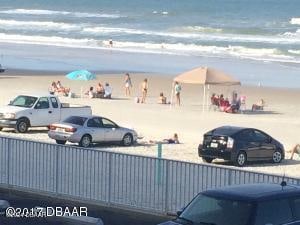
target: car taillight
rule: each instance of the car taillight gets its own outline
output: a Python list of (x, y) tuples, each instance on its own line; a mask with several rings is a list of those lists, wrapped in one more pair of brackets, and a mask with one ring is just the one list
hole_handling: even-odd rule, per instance
[(50, 125), (49, 129), (52, 130), (56, 130), (56, 126)]
[(234, 143), (234, 139), (233, 139), (229, 137), (228, 136), (227, 144), (227, 148), (231, 149), (232, 148), (233, 148)]
[(73, 132), (73, 133), (77, 131), (77, 129), (75, 128), (65, 128), (65, 132)]

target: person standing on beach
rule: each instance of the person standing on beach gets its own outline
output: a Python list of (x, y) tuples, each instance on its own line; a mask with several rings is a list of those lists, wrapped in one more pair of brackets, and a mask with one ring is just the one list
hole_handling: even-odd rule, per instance
[(148, 80), (146, 79), (145, 78), (141, 85), (142, 96), (141, 103), (145, 103), (146, 98), (148, 90)]
[(181, 90), (181, 86), (176, 80), (175, 84), (174, 89), (176, 97), (176, 103), (179, 107), (181, 104), (180, 94)]
[(125, 76), (125, 94), (126, 96), (130, 96), (131, 95), (130, 90), (130, 89), (132, 86), (131, 78), (130, 77), (129, 73), (126, 73)]

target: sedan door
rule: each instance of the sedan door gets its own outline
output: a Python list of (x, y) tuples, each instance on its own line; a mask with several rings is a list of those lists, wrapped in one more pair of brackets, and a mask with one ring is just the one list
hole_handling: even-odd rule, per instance
[(276, 148), (276, 146), (275, 145), (271, 143), (271, 139), (269, 136), (262, 132), (258, 130), (255, 130), (253, 131), (255, 140), (260, 144), (259, 153), (259, 155), (260, 159), (264, 160), (265, 159), (272, 159), (272, 156)]
[(102, 125), (101, 119), (98, 117), (92, 117), (94, 118), (90, 118), (87, 122), (87, 133), (89, 133), (92, 137), (93, 142), (101, 142), (105, 141), (105, 130)]
[(255, 138), (254, 137), (253, 130), (251, 129), (246, 129), (237, 134), (237, 136), (235, 137), (237, 144), (236, 142), (236, 147), (238, 150), (242, 150), (246, 152), (247, 156), (247, 159), (251, 161), (251, 160), (255, 160), (259, 159), (259, 157), (260, 143), (256, 142)]
[(102, 118), (102, 121), (103, 127), (105, 131), (105, 141), (109, 142), (112, 141), (121, 141), (123, 137), (122, 132), (118, 125), (111, 121), (105, 118)]

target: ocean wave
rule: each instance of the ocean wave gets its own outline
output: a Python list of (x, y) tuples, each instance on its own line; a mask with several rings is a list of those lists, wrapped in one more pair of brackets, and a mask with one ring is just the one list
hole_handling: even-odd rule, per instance
[[(290, 55), (286, 55), (276, 48), (250, 48), (242, 46), (228, 46), (224, 47), (214, 46), (207, 46), (191, 44), (175, 43), (177, 44), (140, 42), (124, 42), (114, 41), (114, 45), (113, 50), (133, 52), (153, 53), (160, 54), (190, 55), (209, 56), (216, 56), (220, 57), (225, 56), (229, 56), (243, 58), (248, 58), (256, 60), (289, 62), (300, 63), (300, 60)], [(1, 42), (29, 44), (51, 45), (65, 47), (84, 48), (107, 49), (109, 48), (109, 43), (105, 41), (93, 39), (78, 39), (58, 37), (54, 36), (50, 37), (40, 36), (18, 35), (11, 35), (0, 33), (0, 38)], [(300, 51), (296, 50), (289, 50), (290, 53), (299, 54)]]
[(288, 50), (289, 53), (297, 55), (300, 55), (300, 50)]
[(39, 22), (37, 21), (26, 21), (6, 20), (1, 20), (0, 18), (0, 23), (1, 29), (16, 30), (16, 29), (20, 30), (36, 30), (34, 31), (41, 30), (60, 30), (64, 31), (69, 30), (77, 30), (81, 28), (79, 26), (65, 23), (58, 23), (50, 21)]
[(215, 33), (219, 33), (223, 31), (221, 28), (206, 27), (198, 26), (188, 26), (184, 27), (175, 29), (176, 30), (178, 29), (179, 31), (190, 32), (198, 32), (205, 33), (203, 32)]
[(33, 15), (65, 15), (82, 18), (94, 18), (92, 17), (101, 18), (119, 18), (123, 16), (116, 14), (109, 14), (91, 13), (79, 12), (59, 11), (46, 10), (34, 9), (12, 9), (10, 10), (6, 10), (0, 11), (0, 14), (14, 14)]
[(296, 25), (300, 25), (300, 18), (293, 18), (290, 20), (290, 24)]
[(294, 32), (287, 32), (283, 33), (283, 36), (294, 37), (300, 37), (300, 29), (298, 29)]

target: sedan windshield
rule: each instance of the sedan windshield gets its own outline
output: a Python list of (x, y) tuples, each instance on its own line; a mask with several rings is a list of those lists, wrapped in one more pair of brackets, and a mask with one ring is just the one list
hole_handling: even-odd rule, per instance
[(251, 203), (232, 200), (222, 199), (199, 194), (187, 207), (178, 218), (186, 221), (190, 221), (191, 224), (204, 225), (208, 224), (217, 225), (244, 225), (248, 224), (252, 207)]
[(87, 119), (86, 117), (74, 116), (72, 116), (67, 118), (62, 122), (78, 125), (83, 126), (85, 122)]
[(9, 105), (21, 107), (30, 108), (34, 105), (37, 100), (37, 97), (27, 96), (19, 95), (21, 96), (16, 97)]

